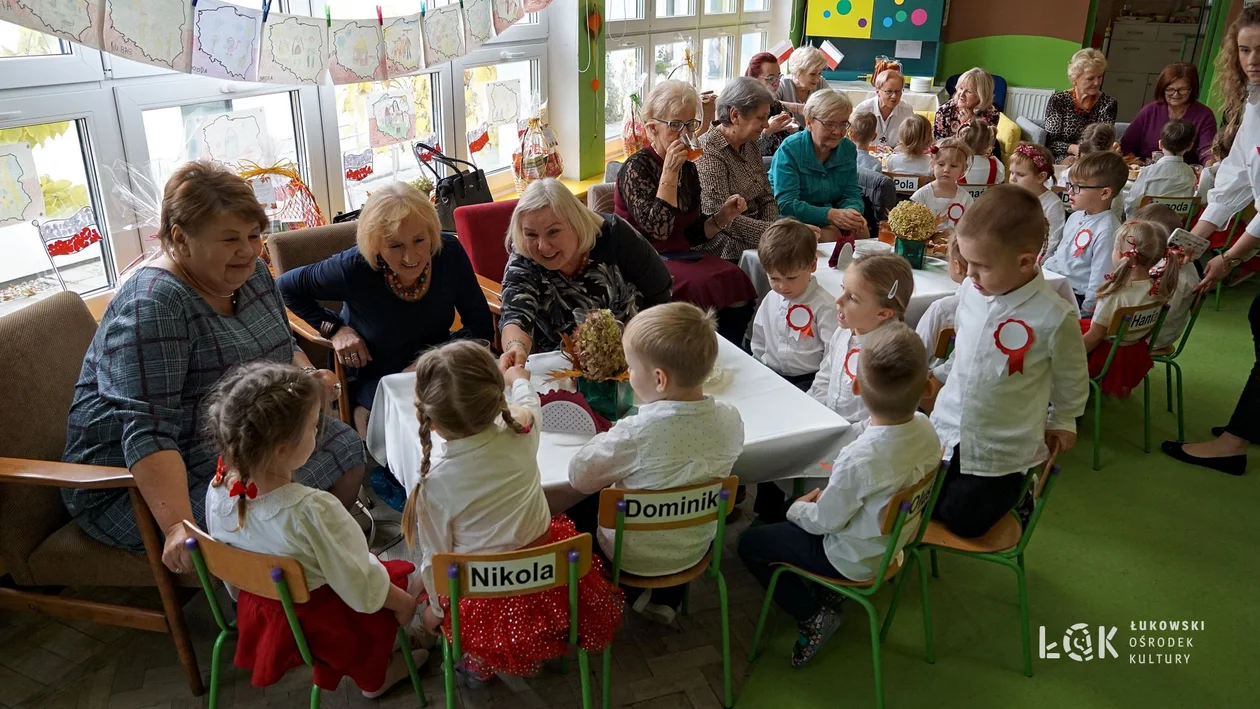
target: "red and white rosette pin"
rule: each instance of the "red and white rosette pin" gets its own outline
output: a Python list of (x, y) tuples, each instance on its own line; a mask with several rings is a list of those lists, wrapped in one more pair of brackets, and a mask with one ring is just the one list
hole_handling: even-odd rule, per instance
[(946, 214), (948, 219), (956, 226), (959, 221), (965, 214), (965, 207), (962, 203), (954, 202), (948, 207)]
[(1032, 329), (1022, 320), (1012, 318), (1001, 322), (995, 331), (994, 336), (996, 347), (1008, 357), (1008, 375), (1023, 373), (1024, 357), (1031, 347), (1035, 339)]
[(1093, 234), (1091, 230), (1087, 229), (1082, 229), (1076, 235), (1073, 241), (1074, 248), (1073, 257), (1078, 258), (1082, 256), (1092, 241)]
[(789, 307), (786, 314), (786, 319), (790, 334), (794, 339), (799, 340), (803, 337), (812, 337), (816, 335), (812, 327), (814, 316), (812, 311), (808, 306), (801, 304), (796, 304)]
[(856, 374), (860, 357), (860, 348), (852, 348), (846, 353), (844, 361), (844, 371), (853, 383), (852, 387), (856, 388)]

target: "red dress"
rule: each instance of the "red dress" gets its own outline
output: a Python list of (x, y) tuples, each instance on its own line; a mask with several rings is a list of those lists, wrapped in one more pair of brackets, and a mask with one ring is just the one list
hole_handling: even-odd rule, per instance
[[(1105, 395), (1120, 398), (1124, 398), (1130, 395), (1133, 389), (1140, 384), (1154, 363), (1150, 354), (1148, 339), (1144, 338), (1136, 342), (1122, 344), (1102, 382), (1102, 390)], [(1091, 378), (1097, 377), (1105, 364), (1114, 344), (1112, 340), (1104, 340), (1088, 354), (1089, 374)], [(1091, 319), (1080, 319), (1082, 335), (1090, 330)]]
[[(462, 599), (460, 603), (461, 648), (481, 673), (501, 673), (517, 676), (532, 676), (537, 674), (543, 662), (564, 655), (568, 647), (569, 619), (568, 586), (562, 586), (537, 593), (496, 599)], [(579, 645), (591, 653), (601, 651), (610, 644), (621, 622), (624, 602), (623, 592), (609, 581), (599, 555), (593, 554), (591, 569), (578, 583)], [(567, 516), (560, 514), (552, 518), (546, 544), (577, 536), (576, 527)], [(443, 632), (451, 640), (450, 597), (442, 597), (439, 602), (445, 614)]]
[[(314, 683), (324, 690), (335, 691), (344, 676), (349, 676), (362, 691), (376, 691), (383, 685), (399, 627), (393, 612), (385, 608), (371, 615), (354, 611), (327, 584), (311, 591), (308, 602), (295, 605), (295, 611), (314, 660)], [(289, 670), (305, 665), (298, 648), (281, 603), (241, 591), (238, 598), (237, 619), (239, 638), (234, 660), (237, 667), (252, 672), (251, 685), (265, 688), (279, 681)], [(412, 563), (400, 560), (382, 561), (393, 585), (406, 589), (408, 576), (416, 569)]]

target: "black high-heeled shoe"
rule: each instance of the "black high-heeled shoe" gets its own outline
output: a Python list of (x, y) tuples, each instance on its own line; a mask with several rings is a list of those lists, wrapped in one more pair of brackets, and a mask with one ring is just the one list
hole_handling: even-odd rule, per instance
[(1235, 476), (1242, 476), (1246, 471), (1247, 455), (1240, 455), (1217, 457), (1200, 457), (1189, 454), (1184, 451), (1184, 443), (1175, 441), (1164, 441), (1161, 445), (1161, 450), (1171, 457), (1182, 462), (1211, 469)]

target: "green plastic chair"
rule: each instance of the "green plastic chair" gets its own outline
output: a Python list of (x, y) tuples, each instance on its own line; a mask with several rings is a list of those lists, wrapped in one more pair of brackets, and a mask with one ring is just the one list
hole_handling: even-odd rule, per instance
[[(1011, 569), (1016, 574), (1021, 621), (1021, 633), (1024, 675), (1032, 677), (1031, 639), (1024, 554), (1042, 514), (1051, 490), (1061, 470), (1052, 457), (1045, 464), (1039, 477), (1034, 475), (1036, 467), (1026, 473), (1019, 497), (1021, 501), (1035, 482), (1033, 511), (1026, 526), (1022, 526), (1013, 509), (981, 537), (969, 539), (956, 536), (943, 525), (935, 521), (930, 522), (921, 544), (930, 554), (933, 577), (939, 577), (937, 552), (941, 551), (983, 561), (995, 563)], [(929, 639), (931, 635), (930, 624), (925, 617), (925, 627)]]
[[(1106, 337), (1112, 338), (1113, 345), (1099, 374), (1089, 380), (1094, 412), (1093, 428), (1094, 432), (1093, 445), (1093, 470), (1100, 470), (1100, 452), (1102, 429), (1102, 384), (1120, 347), (1114, 343), (1122, 342), (1132, 320), (1137, 316), (1159, 310), (1158, 319), (1154, 327), (1143, 339), (1149, 350), (1157, 338), (1169, 309), (1168, 304), (1149, 303), (1116, 309)], [(1149, 453), (1151, 449), (1149, 371), (1143, 378), (1144, 434), (1144, 451)], [(1138, 346), (1137, 342), (1124, 346)]]
[[(613, 583), (643, 589), (675, 587), (681, 585), (685, 587), (681, 610), (684, 617), (689, 614), (689, 583), (707, 572), (717, 583), (720, 605), (724, 688), (724, 706), (728, 709), (734, 705), (730, 647), (729, 604), (725, 580), (720, 568), (727, 514), (733, 509), (738, 480), (735, 475), (721, 480), (665, 490), (635, 490), (607, 488), (600, 493), (598, 523), (601, 528), (614, 530), (614, 551), (612, 563)], [(621, 567), (625, 531), (668, 531), (707, 524), (716, 521), (716, 532), (710, 551), (690, 568), (667, 576), (650, 577), (623, 573)], [(608, 709), (611, 705), (612, 644), (603, 652), (602, 677), (602, 708)], [(627, 521), (629, 506), (637, 502), (635, 514)], [(650, 518), (646, 513), (650, 504), (654, 513)], [(694, 509), (688, 503), (692, 501), (699, 501)]]
[(1199, 293), (1192, 300), (1190, 317), (1176, 345), (1152, 351), (1152, 359), (1157, 363), (1165, 363), (1167, 406), (1170, 413), (1173, 409), (1174, 400), (1173, 389), (1173, 371), (1176, 376), (1176, 398), (1178, 433), (1177, 441), (1184, 441), (1184, 406), (1182, 376), (1182, 370), (1176, 360), (1184, 350), (1206, 299), (1206, 293)]
[[(236, 634), (236, 621), (227, 622), (216, 599), (212, 578), (217, 578), (239, 589), (261, 597), (280, 601), (302, 658), (307, 665), (313, 667), (314, 660), (296, 614), (295, 605), (307, 602), (310, 596), (302, 566), (294, 559), (245, 551), (217, 541), (185, 520), (184, 525), (190, 535), (185, 544), (190, 553), (213, 616), (220, 630), (213, 647), (208, 709), (217, 709), (223, 647), (228, 638)], [(409, 651), (409, 641), (401, 626), (398, 631), (398, 638), (419, 706), (427, 706), (418, 671)], [(313, 709), (319, 709), (321, 698), (321, 689), (312, 683), (309, 706)]]
[[(579, 645), (578, 583), (591, 569), (591, 535), (585, 533), (550, 544), (503, 553), (485, 554), (435, 554), (431, 563), (434, 569), (446, 569), (446, 574), (434, 573), (435, 589), (438, 595), (450, 597), (451, 638), (441, 631), (444, 683), (447, 709), (456, 708), (455, 662), (463, 656), (460, 633), (461, 623), (459, 608), (461, 599), (481, 599), (504, 598), (541, 592), (567, 585), (569, 601), (569, 645), (578, 651), (583, 709), (592, 709), (588, 652)], [(509, 573), (512, 579), (509, 586), (501, 583)], [(567, 662), (562, 657), (562, 669), (567, 670)]]
[[(1243, 211), (1233, 217), (1226, 227), (1226, 243), (1221, 247), (1213, 250), (1214, 256), (1223, 256), (1231, 247), (1244, 230), (1246, 226), (1256, 215), (1255, 205), (1248, 205)], [(1215, 310), (1219, 311), (1221, 298), (1225, 281), (1227, 281), (1233, 270), (1224, 277), (1215, 285)]]
[(921, 585), (927, 662), (935, 663), (930, 630), (930, 611), (927, 592), (927, 572), (917, 550), (925, 532), (945, 477), (938, 468), (918, 482), (901, 490), (892, 497), (883, 514), (881, 533), (889, 535), (889, 541), (875, 576), (871, 580), (859, 581), (819, 576), (789, 564), (777, 564), (767, 589), (749, 653), (749, 663), (755, 661), (779, 577), (784, 573), (792, 573), (810, 582), (818, 584), (859, 604), (867, 613), (870, 625), (875, 692), (877, 709), (883, 709), (885, 702), (882, 676), (881, 647), (890, 625), (905, 582), (899, 579), (882, 628), (878, 614), (871, 600), (884, 584), (913, 565), (918, 564)]

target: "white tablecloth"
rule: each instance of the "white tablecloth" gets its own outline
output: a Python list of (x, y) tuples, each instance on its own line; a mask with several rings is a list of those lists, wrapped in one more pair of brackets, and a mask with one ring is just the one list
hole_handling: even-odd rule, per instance
[[(733, 470), (742, 482), (751, 483), (799, 476), (828, 455), (849, 425), (844, 419), (787, 382), (723, 338), (719, 338), (718, 366), (725, 371), (725, 379), (710, 391), (714, 398), (736, 406), (743, 417), (746, 445)], [(378, 387), (368, 429), (367, 447), (375, 459), (388, 468), (409, 492), (418, 477), (421, 455), (414, 404), (414, 374), (403, 373), (384, 377)], [(577, 434), (561, 434), (543, 431), (538, 459), (543, 483), (552, 511), (561, 511), (583, 498), (568, 485), (568, 463), (587, 438)], [(563, 367), (565, 362), (558, 352), (531, 355), (527, 364), (538, 392), (557, 388), (556, 384), (543, 384), (548, 372)], [(433, 456), (440, 454), (439, 437), (434, 434)]]
[[(943, 102), (948, 100), (948, 96), (944, 90), (944, 86), (933, 86), (931, 92), (915, 92), (908, 90), (908, 83), (901, 100), (909, 105), (916, 111), (928, 111), (935, 112)], [(828, 85), (831, 89), (843, 92), (847, 95), (854, 106), (866, 99), (875, 96), (875, 89), (870, 83), (861, 81), (836, 81), (828, 80)]]
[[(911, 327), (915, 326), (931, 303), (955, 292), (958, 287), (950, 277), (945, 266), (935, 263), (930, 263), (920, 270), (914, 270), (914, 291), (904, 319)], [(843, 270), (832, 269), (827, 263), (834, 244), (823, 244), (819, 246), (816, 276), (821, 286), (835, 297), (843, 291)], [(746, 250), (741, 254), (740, 267), (750, 278), (760, 298), (770, 290), (769, 281), (755, 250)], [(1056, 291), (1076, 308), (1077, 304), (1070, 285), (1064, 276), (1045, 270), (1046, 279)]]

